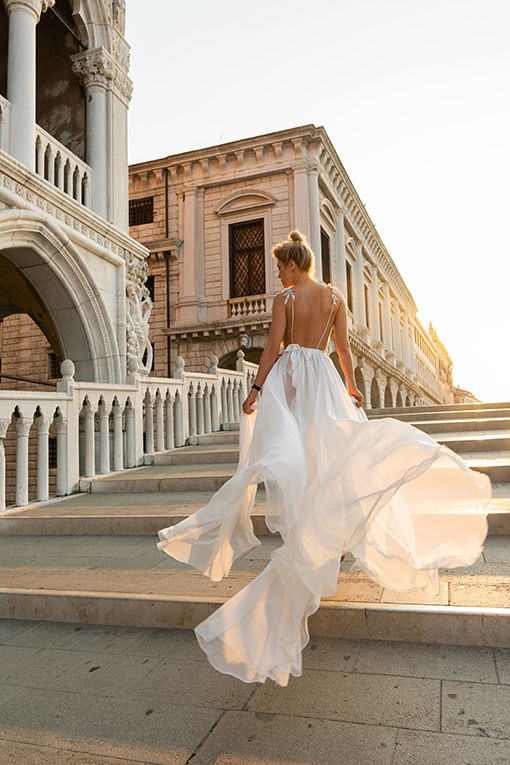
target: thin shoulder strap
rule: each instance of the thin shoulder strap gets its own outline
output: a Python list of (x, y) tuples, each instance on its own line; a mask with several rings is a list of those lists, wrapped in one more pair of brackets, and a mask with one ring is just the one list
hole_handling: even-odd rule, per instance
[(293, 286), (289, 286), (286, 290), (286, 296), (285, 294), (284, 305), (288, 302), (290, 296), (291, 299), (291, 343), (295, 342), (293, 338), (294, 318), (294, 308), (295, 294)]
[(331, 317), (336, 304), (338, 301), (338, 297), (335, 292), (331, 284), (328, 284), (331, 290), (331, 294), (332, 302), (331, 308), (326, 324), (319, 340), (315, 348), (319, 348), (320, 345), (325, 333), (328, 328)]

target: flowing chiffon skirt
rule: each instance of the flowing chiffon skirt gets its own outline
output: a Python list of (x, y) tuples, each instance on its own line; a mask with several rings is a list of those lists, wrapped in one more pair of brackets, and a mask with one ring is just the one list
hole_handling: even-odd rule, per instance
[(241, 415), (239, 463), (236, 474), (217, 491), (207, 505), (179, 523), (159, 531), (157, 548), (201, 571), (213, 581), (219, 581), (228, 574), (235, 559), (261, 543), (254, 533), (251, 516), (258, 482), (264, 482), (266, 490), (266, 524), (271, 531), (280, 533), (283, 540), (262, 572), (194, 629), (198, 642), (213, 667), (247, 682), (263, 682), (269, 677), (282, 686), (288, 685), (289, 675), (302, 675), (302, 650), (309, 640), (307, 617), (318, 609), (321, 597), (336, 594), (341, 555), (349, 551), (356, 557), (349, 571), (363, 571), (381, 586), (403, 591), (418, 588), (435, 595), (439, 592), (438, 568), (472, 565), (480, 556), (488, 529), (487, 506), (493, 494), (489, 476), (470, 469), (460, 456), (411, 424), (392, 418), (369, 420), (364, 411), (353, 403), (331, 359), (323, 351), (291, 343), (268, 373), (255, 413)]

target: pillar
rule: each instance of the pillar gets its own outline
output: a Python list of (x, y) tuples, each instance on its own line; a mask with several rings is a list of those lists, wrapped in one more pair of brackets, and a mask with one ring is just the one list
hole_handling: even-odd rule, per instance
[(396, 357), (393, 348), (391, 325), (391, 309), (390, 304), (391, 302), (389, 284), (388, 282), (384, 282), (383, 287), (384, 299), (382, 315), (383, 315), (383, 323), (384, 343), (386, 350), (386, 359), (392, 363), (393, 363)]
[(302, 164), (294, 167), (294, 212), (295, 228), (310, 237), (310, 221), (309, 204), (308, 181), (308, 168), (306, 164)]
[(199, 293), (198, 236), (197, 230), (198, 226), (198, 189), (194, 186), (184, 187), (183, 243), (181, 251), (183, 264), (182, 291), (179, 302), (181, 320), (198, 321), (198, 314), (197, 297)]
[(335, 243), (336, 247), (336, 259), (337, 281), (338, 285), (347, 302), (347, 282), (346, 265), (345, 242), (344, 212), (340, 208), (337, 213), (337, 224), (336, 239)]
[(319, 194), (319, 190), (318, 181), (319, 171), (317, 166), (312, 166), (309, 171), (308, 178), (309, 199), (310, 225), (309, 240), (313, 251), (315, 255), (316, 265), (316, 274), (318, 279), (322, 279), (322, 265), (321, 248), (320, 225)]
[(7, 84), (7, 97), (12, 106), (10, 128), (10, 154), (30, 170), (35, 172), (36, 100), (36, 27), (42, 12), (54, 5), (55, 0), (4, 0), (5, 6), (9, 19), (8, 61)]
[(355, 287), (356, 293), (355, 310), (357, 330), (363, 340), (368, 341), (369, 330), (366, 325), (365, 308), (364, 280), (363, 271), (363, 257), (362, 244), (360, 241), (356, 241), (356, 283)]
[(395, 320), (396, 354), (397, 352), (397, 367), (403, 371), (405, 370), (406, 363), (405, 362), (405, 348), (404, 339), (402, 334), (400, 318), (401, 314), (401, 307), (397, 300), (395, 318)]
[(371, 265), (372, 277), (372, 283), (371, 287), (372, 291), (372, 330), (374, 338), (374, 346), (377, 351), (381, 351), (383, 347), (379, 313), (379, 280), (377, 266), (374, 264)]

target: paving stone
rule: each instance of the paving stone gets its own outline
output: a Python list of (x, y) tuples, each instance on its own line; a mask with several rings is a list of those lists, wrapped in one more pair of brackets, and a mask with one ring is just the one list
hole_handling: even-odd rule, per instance
[(355, 574), (348, 575), (340, 574), (338, 581), (337, 590), (334, 596), (326, 596), (323, 600), (337, 600), (341, 602), (378, 602), (382, 594), (383, 588), (372, 580), (365, 577), (361, 577)]
[(499, 583), (475, 581), (476, 582), (463, 584), (450, 583), (450, 605), (457, 606), (479, 606), (501, 608), (510, 608), (510, 582)]
[(451, 765), (507, 765), (510, 761), (510, 742), (508, 741), (457, 735), (406, 730), (398, 730), (394, 759), (392, 765), (438, 765), (444, 763)]
[(495, 738), (510, 739), (510, 686), (504, 685), (467, 683), (463, 682), (444, 681), (442, 693), (442, 730), (446, 732)]
[(448, 601), (449, 595), (447, 582), (440, 582), (440, 591), (437, 596), (426, 593), (422, 590), (414, 589), (408, 592), (402, 592), (386, 588), (384, 589), (380, 598), (380, 602), (387, 603), (400, 603), (440, 605), (448, 605)]
[(199, 646), (194, 631), (188, 629), (138, 628), (138, 638), (129, 642), (123, 651), (133, 656), (156, 657), (183, 659), (188, 659), (196, 661), (207, 661), (206, 655)]
[(396, 731), (388, 727), (363, 725), (326, 720), (312, 720), (305, 718), (257, 712), (226, 712), (193, 759), (193, 765), (277, 765), (338, 765), (342, 763), (353, 765), (364, 763), (372, 765), (389, 765), (392, 761)]
[(501, 562), (510, 563), (510, 536), (498, 535), (500, 536), (487, 537), (484, 547), (484, 556), (486, 561), (491, 562)]
[(25, 628), (21, 631), (13, 634), (5, 640), (1, 639), (0, 632), (0, 642), (10, 645), (45, 648), (53, 648), (57, 645), (62, 649), (79, 651), (96, 650), (106, 653), (123, 653), (133, 647), (148, 630), (143, 627), (132, 627), (42, 621), (38, 622), (26, 622)]
[(495, 648), (494, 650), (499, 682), (503, 684), (510, 684), (510, 648)]
[(478, 682), (497, 683), (497, 678), (492, 648), (423, 643), (408, 643), (393, 641), (360, 641), (360, 647), (354, 668), (355, 672), (410, 676), (425, 678), (445, 678)]
[(250, 711), (287, 714), (353, 722), (439, 731), (440, 680), (349, 674), (309, 669), (299, 678), (291, 677), (289, 685), (283, 688), (267, 681), (255, 693), (247, 706)]
[(130, 695), (139, 698), (149, 697), (154, 701), (167, 702), (171, 698), (172, 702), (188, 706), (210, 707), (218, 709), (241, 709), (253, 691), (253, 685), (245, 683), (229, 675), (217, 672), (209, 663), (180, 659), (167, 658), (156, 665), (136, 686)]
[(352, 670), (362, 641), (340, 638), (332, 638), (316, 636), (312, 636), (309, 642), (302, 651), (303, 668), (318, 669), (349, 672)]
[(113, 758), (96, 754), (92, 756), (88, 753), (59, 748), (38, 746), (33, 744), (0, 740), (0, 763), (26, 765), (72, 765), (140, 765), (140, 761), (115, 757)]

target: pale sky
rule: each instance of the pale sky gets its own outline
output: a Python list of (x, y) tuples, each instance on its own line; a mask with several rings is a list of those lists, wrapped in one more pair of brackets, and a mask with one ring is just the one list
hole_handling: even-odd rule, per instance
[(510, 0), (280, 0), (128, 0), (126, 36), (132, 47), (131, 71), (134, 87), (129, 120), (129, 162), (138, 162), (310, 123), (324, 127), (418, 307), (418, 317), (427, 330), (430, 319), (453, 360), (453, 382), (486, 401), (510, 400), (510, 246), (505, 224), (508, 218), (510, 166), (510, 109), (508, 92), (510, 75)]

